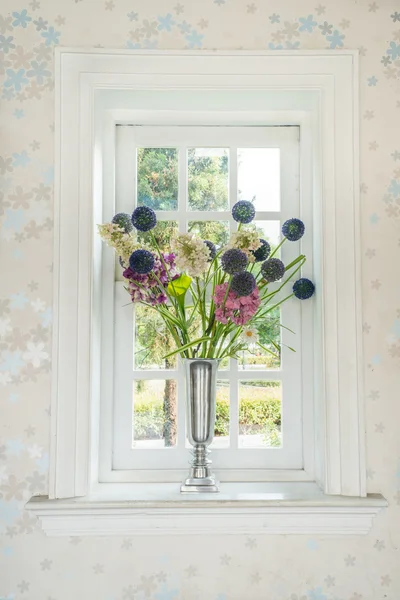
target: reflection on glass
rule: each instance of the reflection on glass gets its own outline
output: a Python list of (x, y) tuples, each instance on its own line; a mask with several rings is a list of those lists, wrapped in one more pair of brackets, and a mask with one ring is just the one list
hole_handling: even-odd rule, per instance
[(279, 346), (281, 342), (280, 311), (280, 307), (277, 307), (267, 314), (257, 327), (258, 339), (263, 348), (256, 345), (247, 351), (242, 351), (239, 356), (238, 367), (241, 370), (258, 370), (279, 369), (281, 360)]
[(243, 148), (238, 150), (238, 200), (253, 200), (256, 211), (280, 211), (280, 150), (275, 148)]
[(139, 449), (157, 449), (174, 446), (177, 442), (177, 381), (172, 379), (165, 380), (135, 380), (133, 386), (133, 414), (132, 447)]
[(188, 231), (194, 233), (203, 239), (211, 240), (218, 247), (226, 245), (229, 238), (229, 222), (225, 221), (190, 221), (188, 224)]
[(178, 204), (178, 151), (174, 148), (138, 148), (137, 153), (137, 204), (147, 206), (155, 210), (177, 210)]
[(229, 380), (217, 380), (216, 409), (216, 421), (214, 433), (215, 436), (213, 442), (210, 447), (213, 449), (218, 448), (228, 448), (230, 444), (229, 444), (230, 402), (230, 395)]
[(139, 303), (135, 303), (134, 334), (134, 370), (159, 369), (169, 369), (176, 368), (176, 355), (166, 359), (162, 358), (175, 347), (172, 337), (167, 329), (163, 320), (159, 314), (151, 308)]
[(228, 200), (228, 162), (229, 150), (222, 148), (189, 148), (187, 157), (188, 163), (188, 198), (189, 210), (200, 211), (210, 211), (227, 210), (229, 205)]
[[(178, 231), (178, 225), (176, 221), (162, 221), (158, 220), (155, 228), (150, 231), (154, 236), (161, 250), (168, 253), (171, 251), (171, 241)], [(138, 240), (144, 243), (148, 243), (152, 244), (149, 232), (137, 232), (138, 236)]]
[(282, 447), (281, 434), (281, 399), (282, 395), (281, 382), (277, 381), (251, 380), (245, 381), (239, 381), (239, 448), (257, 448), (278, 447)]

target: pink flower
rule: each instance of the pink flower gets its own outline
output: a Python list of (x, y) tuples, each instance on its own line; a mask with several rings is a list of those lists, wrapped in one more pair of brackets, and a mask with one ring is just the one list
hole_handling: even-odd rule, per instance
[(257, 286), (249, 296), (242, 297), (238, 297), (234, 292), (230, 291), (226, 294), (228, 282), (220, 285), (216, 286), (213, 298), (216, 305), (216, 310), (215, 314), (216, 320), (226, 325), (230, 321), (238, 325), (245, 325), (256, 313), (260, 304), (259, 291)]

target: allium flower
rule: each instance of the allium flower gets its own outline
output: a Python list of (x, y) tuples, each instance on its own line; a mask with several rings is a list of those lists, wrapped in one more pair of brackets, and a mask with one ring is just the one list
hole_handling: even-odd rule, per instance
[(306, 278), (301, 278), (295, 282), (293, 286), (293, 292), (295, 296), (299, 299), (304, 300), (310, 298), (314, 294), (315, 288), (313, 282)]
[(258, 234), (254, 226), (250, 226), (251, 228), (246, 229), (242, 229), (233, 233), (232, 234), (228, 244), (226, 248), (237, 248), (243, 251), (247, 255), (249, 262), (255, 262), (253, 251), (257, 250), (261, 244)]
[(154, 257), (154, 265), (152, 271), (146, 274), (141, 274), (129, 268), (125, 269), (123, 273), (124, 278), (128, 280), (128, 290), (131, 296), (132, 302), (144, 302), (152, 305), (163, 304), (167, 304), (167, 297), (165, 289), (170, 281), (178, 278), (179, 274), (176, 269), (175, 256), (173, 253), (169, 254), (163, 253), (163, 261), (158, 257)]
[(258, 342), (258, 334), (255, 328), (245, 327), (242, 332), (241, 337), (242, 340), (246, 343), (250, 345), (254, 344)]
[(282, 229), (282, 234), (290, 241), (297, 241), (303, 236), (305, 229), (304, 223), (299, 219), (293, 218), (284, 222)]
[(248, 264), (248, 259), (246, 254), (242, 250), (234, 248), (228, 250), (221, 256), (221, 262), (222, 268), (226, 273), (231, 274), (237, 273), (245, 270)]
[(224, 283), (216, 286), (213, 298), (216, 306), (215, 316), (217, 321), (225, 324), (230, 321), (238, 325), (245, 325), (256, 313), (260, 305), (259, 291), (257, 287), (247, 296), (240, 297), (230, 289), (226, 296), (228, 283)]
[(261, 268), (261, 272), (265, 280), (270, 283), (278, 280), (282, 278), (285, 272), (285, 267), (283, 263), (280, 259), (275, 258), (271, 258), (262, 263)]
[(238, 273), (232, 276), (231, 286), (231, 290), (239, 296), (247, 296), (252, 293), (256, 286), (256, 281), (254, 276), (250, 272), (245, 271)]
[(112, 223), (116, 224), (127, 233), (129, 233), (133, 230), (133, 226), (132, 222), (131, 217), (129, 214), (125, 213), (118, 213), (112, 218)]
[(132, 216), (132, 223), (135, 228), (142, 232), (146, 232), (154, 228), (157, 222), (156, 215), (154, 211), (150, 208), (145, 206), (139, 206), (133, 211)]
[(253, 251), (252, 250), (253, 257), (254, 255), (255, 262), (259, 262), (264, 261), (267, 259), (270, 254), (271, 250), (270, 244), (266, 240), (262, 239), (260, 239), (260, 244), (259, 248)]
[(139, 249), (134, 251), (130, 257), (129, 262), (130, 269), (135, 272), (139, 274), (146, 274), (152, 271), (155, 262), (154, 255), (150, 252), (144, 249)]
[(217, 250), (215, 244), (209, 240), (203, 240), (203, 242), (208, 248), (210, 252), (210, 256), (209, 261), (212, 261), (215, 257), (217, 253)]
[(251, 201), (244, 200), (240, 200), (233, 206), (232, 211), (232, 215), (235, 221), (246, 224), (251, 222), (254, 218), (255, 214), (255, 210), (254, 206)]
[(195, 277), (201, 277), (208, 268), (208, 263), (210, 260), (210, 248), (201, 239), (189, 233), (180, 234), (173, 240), (172, 245), (173, 249), (176, 254), (176, 265), (181, 271), (185, 271), (189, 275)]

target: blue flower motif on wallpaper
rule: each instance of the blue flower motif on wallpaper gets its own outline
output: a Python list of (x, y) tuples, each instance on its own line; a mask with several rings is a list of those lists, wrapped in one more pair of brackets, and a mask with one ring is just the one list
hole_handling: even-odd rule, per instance
[[(53, 79), (50, 65), (52, 60), (52, 48), (60, 43), (61, 32), (56, 30), (54, 26), (48, 26), (48, 21), (39, 16), (33, 20), (26, 9), (19, 11), (13, 11), (9, 21), (5, 21), (8, 26), (3, 31), (9, 30), (15, 35), (0, 34), (0, 49), (4, 54), (3, 67), (6, 74), (3, 85), (2, 96), (4, 100), (10, 101), (16, 98), (21, 102), (27, 99), (34, 98), (40, 99), (42, 93), (48, 89), (52, 89)], [(19, 31), (32, 27), (37, 37), (32, 51), (25, 51), (23, 47), (18, 44)], [(17, 119), (21, 117), (16, 115)]]
[[(268, 44), (268, 48), (272, 50), (291, 49), (300, 48), (301, 44), (300, 40), (292, 41), (292, 37), (300, 37), (305, 43), (307, 39), (306, 34), (312, 34), (318, 31), (327, 43), (327, 48), (332, 49), (343, 48), (345, 35), (332, 25), (326, 21), (319, 23), (311, 14), (304, 17), (300, 17), (297, 21), (291, 22), (284, 22), (284, 27), (273, 33), (271, 37), (272, 41)], [(269, 17), (271, 24), (280, 23), (280, 15), (273, 14)]]
[[(158, 15), (156, 21), (143, 20), (140, 26), (129, 32), (130, 38), (126, 44), (129, 49), (149, 49), (158, 47), (158, 42), (157, 35), (166, 33), (171, 34), (178, 33), (185, 41), (186, 47), (190, 49), (202, 49), (204, 36), (196, 28), (185, 20), (181, 20), (174, 18), (170, 12), (165, 15)], [(131, 18), (132, 13), (128, 13), (128, 19), (138, 21), (138, 14), (134, 12), (134, 18)]]

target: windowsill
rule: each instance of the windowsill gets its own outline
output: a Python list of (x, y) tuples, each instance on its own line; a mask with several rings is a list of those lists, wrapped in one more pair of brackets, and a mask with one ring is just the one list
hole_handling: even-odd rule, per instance
[(178, 484), (100, 484), (95, 492), (85, 497), (50, 501), (47, 497), (33, 497), (25, 507), (37, 515), (46, 534), (50, 536), (174, 534), (366, 534), (370, 531), (374, 517), (388, 504), (385, 498), (377, 493), (364, 498), (324, 495), (314, 483), (297, 483), (222, 483), (220, 494), (180, 494)]

